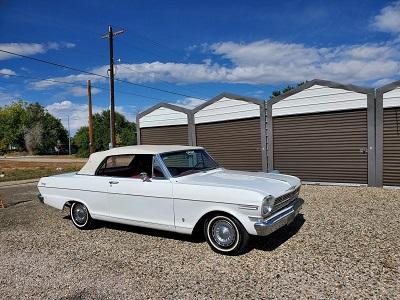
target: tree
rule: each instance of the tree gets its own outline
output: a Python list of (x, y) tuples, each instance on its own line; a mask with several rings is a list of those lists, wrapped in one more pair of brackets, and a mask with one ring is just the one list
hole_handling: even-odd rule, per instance
[(59, 141), (66, 146), (68, 140), (67, 133), (60, 120), (51, 115), (43, 106), (38, 103), (30, 103), (20, 100), (0, 108), (0, 150), (4, 151), (11, 150), (23, 151), (27, 150), (31, 153), (38, 154), (48, 154), (54, 152), (54, 148)]
[(302, 85), (306, 82), (307, 82), (306, 80), (305, 82), (301, 82), (296, 85), (298, 86), (293, 86), (289, 85), (286, 87), (280, 90), (277, 90), (273, 91), (271, 97), (270, 95), (270, 99), (271, 99), (285, 93)]
[(42, 125), (39, 123), (27, 130), (24, 136), (25, 146), (27, 150), (29, 153), (33, 153), (35, 150), (39, 148), (42, 142), (43, 133), (43, 129)]
[[(93, 115), (93, 132), (94, 144), (93, 146), (95, 151), (101, 151), (109, 149), (110, 137), (110, 113), (108, 109)], [(129, 122), (121, 113), (115, 112), (116, 130), (116, 136), (117, 146), (122, 146), (133, 145), (137, 143), (136, 138), (136, 124), (133, 122)], [(74, 146), (77, 148), (77, 156), (87, 157), (89, 154), (89, 144), (88, 127), (84, 126), (77, 131), (73, 139)]]
[(89, 137), (88, 130), (89, 130), (87, 126), (82, 126), (84, 127), (79, 128), (75, 135), (73, 139), (73, 144), (74, 146), (77, 150), (77, 156), (82, 157), (88, 157), (89, 155)]

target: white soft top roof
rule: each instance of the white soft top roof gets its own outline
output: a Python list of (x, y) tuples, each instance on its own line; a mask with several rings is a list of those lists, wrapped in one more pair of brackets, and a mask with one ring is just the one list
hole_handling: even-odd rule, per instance
[(197, 149), (203, 149), (202, 147), (190, 146), (168, 145), (139, 145), (135, 146), (129, 146), (114, 148), (109, 150), (98, 152), (91, 154), (87, 162), (78, 173), (84, 175), (94, 175), (101, 162), (107, 157), (116, 155), (133, 154), (148, 154), (152, 155), (157, 154), (169, 152), (190, 150)]

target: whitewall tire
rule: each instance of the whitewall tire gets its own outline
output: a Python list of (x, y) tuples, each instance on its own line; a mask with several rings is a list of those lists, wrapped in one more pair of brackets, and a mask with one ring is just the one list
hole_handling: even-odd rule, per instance
[(220, 214), (216, 214), (206, 219), (204, 226), (204, 234), (207, 241), (211, 248), (216, 252), (221, 254), (232, 255), (236, 255), (242, 253), (246, 249), (249, 239), (249, 235), (241, 223), (233, 217), (226, 215)]
[(88, 208), (83, 204), (79, 202), (75, 202), (71, 205), (70, 210), (70, 215), (73, 223), (77, 228), (82, 229), (88, 229), (91, 227), (92, 223), (92, 219), (89, 212)]

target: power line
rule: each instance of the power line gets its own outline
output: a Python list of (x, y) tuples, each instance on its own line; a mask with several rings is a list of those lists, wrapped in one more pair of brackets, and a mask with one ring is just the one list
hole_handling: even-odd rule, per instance
[[(1, 52), (28, 59), (39, 62), (51, 65), (65, 69), (68, 69), (77, 72), (100, 77), (107, 79), (110, 77), (103, 75), (83, 70), (63, 64), (53, 62), (33, 57), (20, 54), (5, 50), (1, 49), (0, 48), (0, 52)], [(193, 96), (167, 90), (136, 83), (131, 82), (123, 79), (115, 78), (115, 81), (121, 82), (141, 87), (158, 91), (175, 95), (186, 97), (193, 98), (201, 100), (205, 100), (205, 99)]]
[[(135, 72), (135, 70), (127, 66), (121, 64), (117, 64), (118, 67), (121, 67), (127, 70), (129, 70), (133, 72)], [(174, 85), (167, 81), (159, 78), (157, 78), (157, 80), (164, 83), (174, 87)], [(190, 89), (184, 88), (182, 88), (180, 89), (185, 90), (192, 93), (196, 93), (195, 92), (188, 90)], [(199, 99), (204, 100), (206, 99), (201, 98), (197, 98)]]
[(175, 95), (189, 98), (193, 98), (201, 100), (206, 100), (206, 99), (185, 94), (166, 90), (160, 88), (152, 87), (140, 84), (135, 83), (125, 80), (117, 78), (115, 78), (115, 82), (116, 81), (124, 83), (131, 84), (142, 87), (158, 91)]
[[(62, 84), (66, 84), (76, 86), (82, 87), (86, 88), (87, 86), (86, 85), (73, 82), (59, 81), (61, 80), (52, 79), (37, 77), (21, 75), (2, 73), (0, 71), (0, 75), (4, 75), (2, 76), (6, 77), (10, 76), (11, 77), (16, 77), (46, 81), (53, 82)], [(154, 100), (160, 101), (164, 101), (166, 100), (160, 98), (149, 96), (144, 95), (132, 92), (124, 91), (116, 91), (116, 93), (120, 94), (124, 94), (136, 96)], [(92, 85), (93, 88), (95, 88), (106, 91), (110, 90), (107, 88)], [(2, 81), (5, 82), (7, 81)]]

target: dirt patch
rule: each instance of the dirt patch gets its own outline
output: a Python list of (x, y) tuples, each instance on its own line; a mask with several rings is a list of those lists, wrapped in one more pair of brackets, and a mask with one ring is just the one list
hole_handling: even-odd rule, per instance
[(79, 168), (79, 169), (85, 164), (82, 162), (43, 162), (21, 161), (14, 161), (0, 160), (0, 171), (1, 171), (5, 172), (9, 170), (22, 169), (46, 169), (67, 168)]
[(27, 179), (36, 178), (63, 173), (71, 172), (80, 170), (84, 164), (84, 162), (42, 162), (20, 161), (16, 161), (0, 160), (0, 182)]

